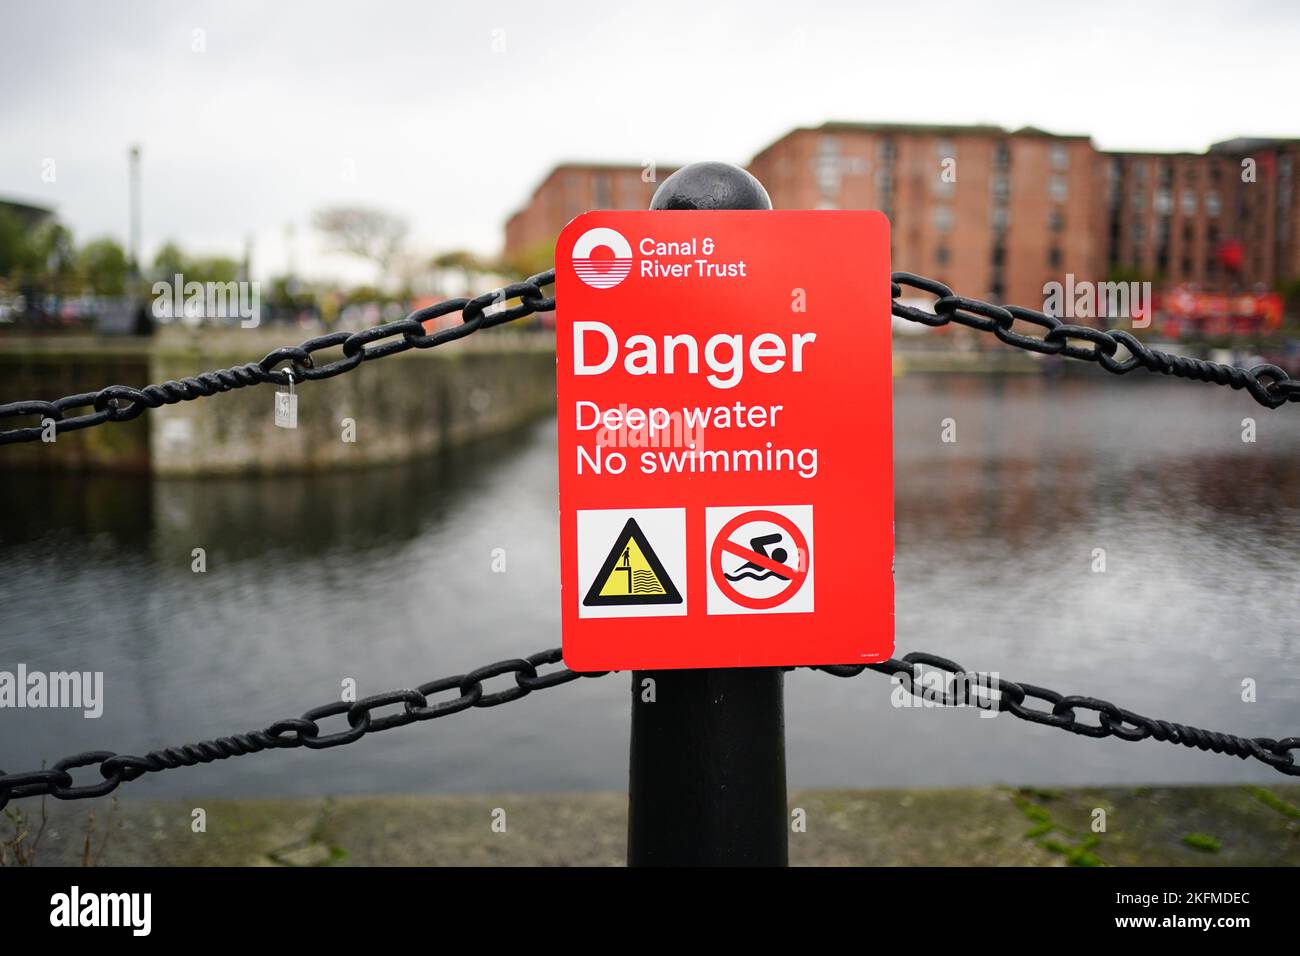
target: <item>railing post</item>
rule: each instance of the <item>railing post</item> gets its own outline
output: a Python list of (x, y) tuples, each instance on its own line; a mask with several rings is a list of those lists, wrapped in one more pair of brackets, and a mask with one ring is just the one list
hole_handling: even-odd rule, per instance
[[(628, 861), (631, 866), (670, 865), (787, 865), (788, 858), (782, 669), (748, 668), (652, 671), (633, 672), (629, 804)], [(763, 186), (745, 170), (726, 163), (706, 162), (689, 165), (668, 177), (655, 192), (650, 209), (771, 209), (771, 202)], [(653, 702), (647, 701), (647, 680), (653, 680)]]

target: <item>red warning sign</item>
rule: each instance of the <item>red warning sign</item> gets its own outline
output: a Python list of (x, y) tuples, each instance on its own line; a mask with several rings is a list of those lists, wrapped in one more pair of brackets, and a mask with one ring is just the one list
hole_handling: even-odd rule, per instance
[(888, 223), (881, 214), (863, 211), (593, 212), (573, 220), (560, 235), (556, 249), (558, 425), (564, 661), (576, 670), (602, 670), (855, 663), (884, 659), (893, 652), (892, 426)]

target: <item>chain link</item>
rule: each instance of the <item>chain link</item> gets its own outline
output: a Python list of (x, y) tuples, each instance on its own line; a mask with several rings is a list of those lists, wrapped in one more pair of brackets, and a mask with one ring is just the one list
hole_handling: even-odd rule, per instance
[[(256, 362), (138, 388), (116, 385), (51, 401), (22, 401), (0, 405), (0, 420), (31, 415), (54, 421), (54, 432), (61, 433), (136, 418), (148, 408), (191, 400), (262, 383), (288, 384), (288, 376), (276, 366), (290, 362), (295, 382), (327, 379), (354, 369), (364, 362), (415, 349), (431, 348), (525, 316), (555, 309), (555, 297), (546, 297), (541, 288), (554, 283), (553, 269), (474, 298), (449, 299), (417, 311), (403, 319), (356, 332), (334, 332), (274, 350)], [(1165, 375), (1244, 389), (1268, 409), (1300, 400), (1300, 383), (1280, 367), (1266, 363), (1247, 369), (1151, 349), (1129, 332), (1067, 324), (1045, 312), (958, 296), (943, 282), (906, 272), (894, 272), (891, 277), (892, 315), (935, 328), (955, 323), (993, 335), (1003, 343), (1032, 352), (1097, 363), (1107, 371), (1120, 376), (1139, 367)], [(40, 425), (0, 431), (0, 445), (41, 439), (44, 429)], [(936, 296), (931, 312), (898, 301), (906, 287)], [(463, 319), (457, 325), (426, 335), (423, 322), (460, 311)], [(343, 357), (317, 367), (313, 353), (342, 346)], [(1013, 330), (1017, 320), (1047, 330), (1041, 338)], [(94, 411), (68, 417), (65, 413), (88, 406)], [(519, 304), (507, 307), (505, 303), (517, 299)]]
[[(525, 316), (554, 309), (556, 301), (541, 290), (555, 281), (553, 268), (480, 296), (445, 300), (415, 312), (403, 319), (355, 332), (339, 331), (309, 339), (299, 345), (277, 348), (258, 361), (140, 388), (116, 385), (51, 401), (24, 401), (0, 405), (0, 420), (31, 415), (54, 421), (55, 434), (136, 418), (147, 409), (188, 401), (263, 383), (288, 384), (289, 376), (276, 367), (290, 362), (294, 383), (327, 379), (353, 370), (363, 363), (414, 349), (428, 349)], [(45, 429), (41, 425), (0, 431), (0, 445), (41, 439)], [(461, 313), (460, 323), (426, 334), (424, 322), (457, 312)], [(342, 357), (318, 367), (313, 353), (341, 346)], [(92, 412), (68, 417), (66, 412), (87, 407), (94, 408)], [(518, 298), (518, 305), (507, 305)]]
[[(942, 282), (910, 273), (896, 272), (891, 276), (892, 315), (934, 328), (954, 323), (991, 334), (1005, 344), (1040, 354), (1054, 355), (1097, 364), (1112, 374), (1123, 375), (1139, 367), (1157, 373), (1245, 390), (1261, 404), (1273, 410), (1289, 402), (1300, 402), (1300, 382), (1276, 365), (1260, 364), (1248, 369), (1160, 351), (1147, 346), (1129, 332), (1068, 324), (1046, 313), (1017, 306), (1004, 306), (959, 296)], [(899, 302), (905, 287), (936, 296), (929, 311)], [(1016, 320), (1047, 330), (1040, 338), (1013, 330)]]
[[(562, 662), (561, 649), (555, 648), (522, 658), (503, 660), (469, 672), (433, 680), (412, 689), (397, 689), (352, 702), (334, 701), (306, 711), (299, 717), (279, 720), (264, 729), (151, 752), (142, 757), (95, 750), (58, 760), (50, 769), (7, 775), (0, 769), (0, 810), (12, 799), (48, 795), (64, 801), (100, 797), (145, 774), (275, 749), (327, 749), (353, 743), (368, 735), (465, 711), (509, 703), (534, 692), (585, 678), (605, 676), (608, 672), (576, 672), (562, 666), (543, 675), (538, 668)], [(1039, 686), (998, 679), (991, 689), (997, 691), (997, 708), (1024, 720), (1095, 738), (1112, 736), (1129, 741), (1151, 739), (1243, 758), (1254, 757), (1286, 775), (1300, 776), (1293, 752), (1300, 748), (1300, 738), (1246, 738), (1145, 717), (1100, 699), (1065, 695)], [(973, 676), (953, 661), (925, 652), (917, 652), (871, 665), (827, 665), (808, 668), (839, 677), (854, 677), (867, 670), (892, 676), (906, 675), (911, 694), (940, 706), (962, 706), (969, 701), (955, 689)], [(77, 785), (69, 771), (96, 765), (103, 780)], [(922, 667), (947, 672), (943, 691), (935, 693), (932, 682), (922, 681)], [(514, 686), (485, 694), (484, 681), (513, 674)], [(347, 728), (323, 733), (322, 721), (344, 716)], [(1096, 711), (1096, 724), (1078, 719), (1076, 711)], [(429, 698), (452, 691), (459, 695), (433, 704)], [(1048, 709), (1026, 706), (1031, 699), (1051, 705)]]

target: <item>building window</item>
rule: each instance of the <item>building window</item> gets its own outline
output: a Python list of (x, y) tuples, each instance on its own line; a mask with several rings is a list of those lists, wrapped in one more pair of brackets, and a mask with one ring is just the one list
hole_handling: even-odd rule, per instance
[(1181, 203), (1183, 215), (1190, 216), (1195, 214), (1197, 207), (1197, 200), (1195, 191), (1191, 189), (1183, 190)]
[(1162, 216), (1166, 216), (1171, 213), (1173, 205), (1172, 197), (1168, 188), (1162, 187), (1156, 191), (1154, 199), (1153, 208), (1157, 215)]
[(954, 195), (956, 183), (953, 181), (945, 179), (941, 171), (934, 181), (933, 191), (935, 196), (939, 198), (950, 198)]
[(840, 156), (840, 145), (838, 139), (832, 136), (821, 136), (818, 141), (817, 155), (814, 161), (815, 176), (821, 194), (824, 198), (837, 197), (840, 191), (842, 166)]
[(937, 266), (946, 266), (949, 261), (949, 251), (947, 246), (941, 245), (935, 249), (935, 262)]
[(1048, 263), (1051, 268), (1056, 269), (1060, 267), (1062, 257), (1060, 249), (1056, 247), (1051, 247), (1049, 250)]
[(1049, 228), (1052, 233), (1061, 233), (1064, 229), (1064, 214), (1058, 209), (1053, 209), (1049, 214)]
[(1004, 172), (996, 172), (993, 178), (993, 195), (996, 203), (1006, 203), (1009, 198), (1009, 191), (1010, 187), (1008, 174)]
[(885, 139), (881, 141), (879, 149), (880, 153), (880, 159), (882, 163), (892, 163), (895, 158), (895, 146), (892, 139)]
[(819, 190), (823, 196), (837, 196), (840, 189), (840, 173), (837, 163), (820, 162), (817, 169), (817, 179)]
[(1011, 159), (1009, 145), (1004, 141), (999, 141), (995, 144), (994, 151), (994, 165), (996, 169), (1004, 170), (1009, 167)]
[(1005, 231), (1009, 224), (1009, 211), (1005, 208), (997, 208), (993, 210), (992, 219), (992, 223), (994, 231), (999, 233)]
[(1181, 272), (1183, 277), (1186, 278), (1190, 277), (1193, 271), (1192, 259), (1185, 257), (1181, 261)]
[(955, 158), (957, 154), (955, 145), (953, 141), (949, 139), (939, 139), (936, 143), (936, 154), (939, 159)]
[(1140, 244), (1145, 240), (1145, 231), (1144, 226), (1141, 222), (1136, 222), (1131, 225), (1131, 234), (1133, 243)]
[(595, 176), (593, 186), (595, 209), (608, 209), (612, 207), (612, 192), (609, 174), (601, 173)]
[(1204, 202), (1207, 215), (1211, 217), (1216, 217), (1219, 215), (1221, 208), (1219, 197), (1217, 191), (1210, 191), (1205, 194)]
[(1052, 144), (1050, 155), (1050, 160), (1052, 168), (1058, 170), (1064, 170), (1068, 168), (1069, 164), (1069, 157), (1067, 147), (1063, 144)]
[(935, 206), (933, 213), (933, 222), (937, 230), (941, 232), (947, 232), (951, 229), (953, 222), (953, 214), (951, 208), (946, 206)]
[(1129, 197), (1129, 205), (1133, 207), (1133, 211), (1136, 212), (1140, 211), (1146, 204), (1143, 200), (1142, 193), (1135, 189)]
[(1065, 177), (1055, 175), (1051, 177), (1049, 184), (1049, 193), (1053, 201), (1058, 202), (1065, 202), (1068, 195), (1068, 189)]

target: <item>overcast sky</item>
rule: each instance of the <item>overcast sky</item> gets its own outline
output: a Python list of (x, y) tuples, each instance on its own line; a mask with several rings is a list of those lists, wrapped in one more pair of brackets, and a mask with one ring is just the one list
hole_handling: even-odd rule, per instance
[[(488, 254), (500, 250), (503, 223), (554, 163), (570, 160), (676, 163), (718, 158), (742, 163), (790, 128), (829, 120), (988, 123), (1091, 134), (1100, 148), (1195, 150), (1236, 135), (1300, 136), (1300, 3), (1091, 2), (1059, 7), (1043, 2), (692, 2), (323, 2), (84, 2), (0, 0), (0, 196), (52, 204), (81, 240), (108, 233), (125, 241), (127, 148), (135, 141), (143, 147), (145, 253), (172, 237), (192, 252), (238, 254), (246, 236), (254, 241), (254, 275), (264, 278), (286, 266), (286, 226), (295, 226), (299, 270), (318, 276), (344, 267), (339, 259), (322, 255), (310, 228), (311, 211), (331, 203), (382, 206), (410, 218), (413, 247), (431, 252), (464, 247)], [(52, 158), (55, 182), (41, 179)]]

